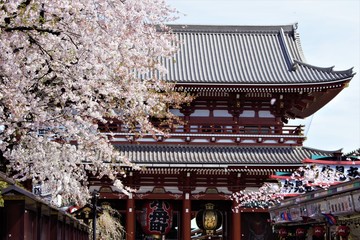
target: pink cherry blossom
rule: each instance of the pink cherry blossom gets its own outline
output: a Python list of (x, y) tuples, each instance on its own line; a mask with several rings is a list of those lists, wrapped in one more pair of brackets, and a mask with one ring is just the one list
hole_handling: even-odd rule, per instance
[[(86, 201), (89, 195), (87, 186), (89, 173), (100, 177), (106, 175), (115, 180), (123, 171), (113, 167), (112, 163), (131, 164), (111, 144), (106, 136), (99, 131), (97, 123), (105, 123), (110, 119), (119, 121), (129, 126), (142, 126), (142, 132), (160, 132), (150, 124), (149, 117), (172, 118), (167, 106), (178, 107), (181, 103), (190, 99), (172, 90), (174, 86), (159, 79), (167, 71), (160, 63), (160, 58), (171, 58), (178, 49), (178, 41), (163, 24), (174, 19), (176, 12), (167, 6), (163, 0), (29, 0), (6, 0), (0, 2), (0, 134), (1, 152), (15, 178), (19, 180), (32, 179), (34, 184), (43, 184), (53, 199), (66, 199), (63, 204), (71, 203), (82, 204)], [(148, 72), (156, 73), (150, 78)]]

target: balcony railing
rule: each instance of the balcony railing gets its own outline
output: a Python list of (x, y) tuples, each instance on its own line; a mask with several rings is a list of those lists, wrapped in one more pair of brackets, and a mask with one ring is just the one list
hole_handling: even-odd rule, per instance
[(164, 126), (160, 126), (165, 131), (169, 133), (166, 136), (160, 135), (143, 134), (140, 139), (137, 133), (141, 129), (132, 129), (132, 132), (122, 124), (114, 124), (99, 126), (100, 131), (107, 134), (114, 141), (121, 141), (121, 138), (126, 139), (131, 142), (141, 142), (143, 141), (148, 143), (161, 141), (165, 143), (180, 143), (187, 142), (200, 143), (213, 142), (231, 144), (239, 144), (243, 143), (252, 144), (266, 143), (273, 144), (282, 144), (301, 145), (305, 138), (303, 135), (303, 125), (294, 126), (288, 125), (284, 126), (262, 125), (247, 124), (247, 125), (230, 124), (222, 125), (212, 125), (208, 123), (198, 124), (179, 125), (171, 128)]

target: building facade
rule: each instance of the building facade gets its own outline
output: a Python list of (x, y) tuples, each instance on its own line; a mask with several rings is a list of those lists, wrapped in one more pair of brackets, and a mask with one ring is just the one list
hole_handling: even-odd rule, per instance
[(179, 117), (183, 123), (175, 126), (160, 126), (170, 131), (167, 135), (147, 135), (138, 139), (136, 133), (129, 133), (127, 128), (118, 121), (101, 127), (102, 131), (107, 132), (115, 146), (134, 163), (143, 166), (139, 169), (124, 167), (127, 174), (122, 180), (123, 184), (137, 190), (129, 196), (117, 191), (107, 179), (92, 179), (90, 191), (98, 190), (100, 194), (99, 202), (109, 204), (121, 213), (127, 240), (140, 239), (180, 239), (184, 240), (197, 239), (274, 239), (270, 225), (268, 210), (257, 206), (235, 209), (238, 203), (231, 198), (232, 194), (244, 190), (250, 191), (258, 188), (268, 181), (273, 181), (268, 177), (278, 172), (291, 172), (302, 165), (302, 160), (312, 155), (333, 156), (339, 153), (308, 148), (303, 146), (305, 139), (303, 126), (291, 126), (287, 124), (289, 119), (304, 118), (309, 117), (330, 101), (343, 89), (347, 86), (354, 74), (351, 69), (342, 71), (314, 66), (306, 62), (301, 47), (296, 25), (272, 26), (188, 26), (172, 25), (171, 27), (182, 44), (179, 52), (171, 59), (160, 60), (169, 71), (164, 80), (175, 83), (177, 91), (185, 91), (195, 96), (194, 100), (180, 109), (174, 109), (173, 113)]

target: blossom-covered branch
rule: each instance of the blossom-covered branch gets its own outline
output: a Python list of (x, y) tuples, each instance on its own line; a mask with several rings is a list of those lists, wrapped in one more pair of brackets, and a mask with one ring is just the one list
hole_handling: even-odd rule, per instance
[(164, 23), (172, 20), (175, 12), (161, 0), (96, 0), (92, 1), (82, 0), (24, 0), (0, 1), (0, 151), (17, 180), (31, 179), (36, 183), (47, 183), (53, 197), (62, 196), (70, 202), (84, 203), (88, 196), (86, 175), (90, 172), (97, 176), (107, 175), (113, 179), (122, 172), (111, 167), (110, 163), (122, 163), (126, 162), (110, 143), (107, 137), (99, 132), (97, 124), (117, 120), (130, 127), (140, 127), (143, 132), (160, 132), (151, 125), (149, 118), (153, 116), (169, 120), (173, 117), (167, 107), (177, 107), (191, 98), (173, 91), (173, 85), (161, 81), (161, 75), (167, 72), (159, 62), (159, 58), (171, 58), (177, 50), (178, 43)]
[(233, 194), (232, 197), (238, 204), (235, 208), (246, 207), (260, 207), (262, 208), (278, 204), (283, 198), (290, 195), (292, 196), (302, 194), (319, 189), (325, 189), (333, 185), (356, 178), (360, 178), (358, 172), (353, 171), (355, 166), (357, 170), (357, 166), (353, 160), (354, 165), (350, 165), (350, 173), (346, 174), (344, 170), (340, 171), (341, 168), (332, 168), (328, 165), (308, 164), (298, 168), (289, 176), (281, 176), (282, 183), (265, 182), (259, 189), (252, 191), (244, 190)]
[(276, 205), (277, 204), (283, 199), (283, 197), (280, 193), (280, 186), (276, 183), (264, 183), (259, 189), (252, 191), (245, 190), (238, 192), (237, 192), (232, 195), (232, 199), (236, 201), (237, 204), (233, 210), (235, 210), (242, 207), (263, 208)]

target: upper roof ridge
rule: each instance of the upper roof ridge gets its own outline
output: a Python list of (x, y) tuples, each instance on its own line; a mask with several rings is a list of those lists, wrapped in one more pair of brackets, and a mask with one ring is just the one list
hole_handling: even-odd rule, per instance
[(280, 29), (282, 29), (286, 32), (295, 32), (297, 28), (297, 24), (281, 25), (200, 25), (176, 24), (174, 25), (170, 24), (166, 25), (175, 32), (187, 32), (210, 33), (263, 33), (267, 32), (272, 33), (279, 33)]

